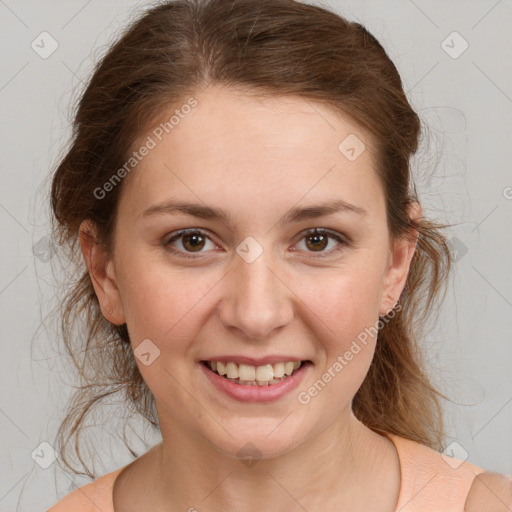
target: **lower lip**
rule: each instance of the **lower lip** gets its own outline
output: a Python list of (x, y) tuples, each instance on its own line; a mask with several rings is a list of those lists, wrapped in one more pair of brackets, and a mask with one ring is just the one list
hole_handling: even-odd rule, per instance
[(215, 387), (220, 391), (237, 400), (247, 402), (272, 402), (278, 400), (297, 387), (312, 364), (308, 362), (304, 364), (291, 375), (279, 383), (265, 386), (236, 384), (228, 379), (219, 375), (206, 367), (204, 363), (200, 362), (199, 365), (204, 374)]

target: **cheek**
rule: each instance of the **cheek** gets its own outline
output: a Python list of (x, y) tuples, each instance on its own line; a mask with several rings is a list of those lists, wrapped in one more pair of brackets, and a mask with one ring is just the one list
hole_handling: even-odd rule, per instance
[[(182, 363), (198, 356), (194, 352), (198, 334), (205, 321), (208, 306), (208, 293), (219, 279), (201, 272), (195, 274), (172, 271), (167, 267), (155, 264), (145, 267), (136, 273), (124, 273), (129, 285), (124, 285), (121, 293), (127, 326), (139, 369), (145, 381), (155, 396), (166, 402), (173, 401), (175, 408), (186, 407), (186, 403), (180, 401), (182, 397), (180, 393), (174, 393), (172, 400), (168, 394), (169, 389), (180, 389), (178, 382), (185, 382), (189, 377), (189, 367)], [(153, 354), (157, 354), (154, 361), (147, 365), (136, 355), (143, 350), (137, 347), (145, 340), (150, 340), (151, 344), (145, 343), (153, 361)], [(130, 270), (134, 270), (133, 261)]]
[(360, 329), (374, 323), (378, 318), (378, 310), (382, 280), (382, 275), (376, 263), (372, 264), (348, 266), (325, 274), (320, 277), (305, 277), (301, 280), (304, 300), (313, 311), (318, 314), (328, 327), (343, 338), (348, 334), (354, 334)]
[(375, 283), (378, 279), (378, 274), (346, 272), (348, 274), (339, 273), (336, 277), (331, 276), (320, 283), (317, 279), (315, 286), (311, 288), (305, 300), (308, 309), (316, 314), (310, 314), (311, 328), (317, 340), (319, 357), (317, 373), (308, 383), (299, 390), (298, 398), (301, 404), (307, 404), (312, 417), (320, 416), (326, 421), (332, 421), (342, 408), (349, 407), (355, 395), (365, 379), (374, 356), (376, 342), (378, 313), (376, 317), (377, 297)]
[(208, 295), (222, 276), (214, 272), (206, 272), (202, 270), (192, 271), (188, 268), (182, 272), (161, 261), (155, 261), (143, 254), (140, 258), (133, 257), (121, 262), (120, 281), (122, 285), (120, 289), (123, 308), (132, 341), (136, 345), (147, 337), (163, 348), (171, 343), (174, 350), (179, 351), (182, 343), (193, 340), (200, 325), (199, 317), (205, 313)]
[[(316, 324), (311, 328), (318, 336), (318, 342), (325, 359), (322, 364), (324, 370), (331, 373), (325, 376), (326, 380), (336, 382), (332, 389), (338, 389), (337, 396), (355, 394), (366, 375), (373, 358), (377, 335), (379, 299), (382, 277), (378, 262), (362, 258), (359, 265), (349, 265), (319, 279), (308, 278), (303, 281), (303, 292), (304, 302), (309, 310), (316, 314), (309, 317)], [(331, 377), (336, 374), (336, 379)]]

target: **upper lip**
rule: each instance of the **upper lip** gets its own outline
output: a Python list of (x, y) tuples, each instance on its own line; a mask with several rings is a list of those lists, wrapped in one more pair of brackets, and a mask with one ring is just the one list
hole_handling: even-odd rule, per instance
[(220, 356), (213, 356), (207, 359), (202, 359), (202, 361), (218, 361), (226, 363), (231, 362), (239, 363), (256, 366), (262, 366), (268, 364), (274, 364), (280, 362), (287, 362), (291, 361), (294, 362), (309, 361), (308, 359), (300, 358), (295, 356), (281, 355), (273, 355), (257, 358), (253, 358), (241, 355), (224, 355)]

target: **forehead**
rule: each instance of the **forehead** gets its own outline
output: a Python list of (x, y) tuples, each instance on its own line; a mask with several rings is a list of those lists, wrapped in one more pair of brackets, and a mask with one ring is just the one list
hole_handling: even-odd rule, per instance
[(348, 117), (324, 105), (297, 97), (283, 96), (261, 97), (243, 90), (211, 86), (200, 94), (194, 95), (195, 107), (183, 109), (174, 106), (162, 116), (162, 124), (156, 124), (141, 136), (134, 147), (151, 139), (153, 148), (140, 161), (125, 184), (131, 207), (138, 211), (173, 196), (227, 208), (230, 204), (242, 214), (240, 208), (260, 214), (302, 202), (316, 204), (320, 201), (340, 199), (355, 203), (366, 209), (378, 208), (382, 202), (382, 191), (374, 169), (373, 142), (369, 134)]

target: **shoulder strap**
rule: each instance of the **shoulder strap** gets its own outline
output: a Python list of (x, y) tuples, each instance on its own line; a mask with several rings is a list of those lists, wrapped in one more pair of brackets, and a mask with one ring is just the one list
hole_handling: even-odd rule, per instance
[(414, 512), (428, 510), (434, 510), (438, 512), (445, 512), (464, 511), (463, 507), (475, 476), (485, 471), (470, 463), (440, 453), (426, 446), (405, 438), (392, 434), (387, 434), (396, 447), (401, 467), (401, 486), (397, 510), (401, 512)]

